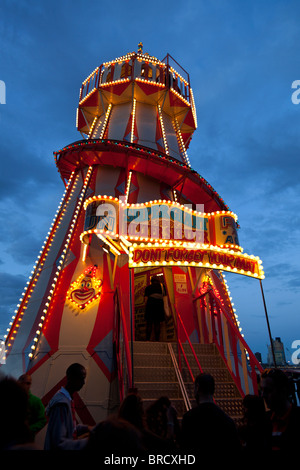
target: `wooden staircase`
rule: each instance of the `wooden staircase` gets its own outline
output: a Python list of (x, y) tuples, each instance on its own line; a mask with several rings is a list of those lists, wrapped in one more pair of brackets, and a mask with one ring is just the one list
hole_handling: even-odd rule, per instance
[[(180, 419), (187, 410), (178, 375), (178, 370), (176, 373), (176, 366), (181, 360), (181, 376), (190, 402), (192, 406), (196, 405), (194, 397), (194, 385), (182, 354), (178, 358), (177, 343), (151, 342), (135, 341), (133, 345), (134, 384), (143, 400), (145, 410), (156, 400), (162, 396), (167, 396), (176, 410)], [(210, 373), (215, 378), (215, 402), (230, 416), (235, 420), (239, 420), (242, 414), (242, 398), (226, 366), (214, 344), (192, 344), (199, 362), (204, 372)], [(183, 347), (193, 374), (195, 378), (199, 373), (199, 369), (190, 347), (186, 342)]]

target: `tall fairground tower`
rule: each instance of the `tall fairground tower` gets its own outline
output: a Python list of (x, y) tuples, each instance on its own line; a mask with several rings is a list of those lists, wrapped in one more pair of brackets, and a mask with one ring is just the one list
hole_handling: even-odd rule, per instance
[[(66, 369), (74, 361), (86, 366), (87, 376), (85, 385), (76, 397), (77, 420), (86, 424), (97, 423), (116, 410), (129, 389), (136, 388), (146, 405), (163, 394), (169, 396), (180, 415), (193, 405), (193, 380), (200, 371), (207, 371), (213, 374), (217, 383), (215, 399), (232, 417), (238, 417), (241, 411), (241, 400), (246, 393), (257, 393), (257, 375), (261, 367), (243, 337), (225, 277), (228, 272), (259, 279), (265, 278), (261, 262), (256, 256), (244, 253), (239, 243), (237, 217), (208, 182), (191, 167), (187, 151), (197, 124), (196, 111), (189, 75), (168, 53), (162, 61), (144, 52), (141, 43), (137, 52), (129, 53), (97, 67), (83, 82), (80, 91), (76, 126), (82, 138), (54, 153), (56, 165), (65, 186), (61, 201), (9, 327), (5, 343), (5, 357), (1, 372), (17, 377), (27, 370), (32, 376), (32, 392), (41, 397), (45, 405), (64, 382)], [(155, 274), (166, 287), (165, 304), (166, 319), (161, 324), (160, 341), (146, 341), (144, 289)]]

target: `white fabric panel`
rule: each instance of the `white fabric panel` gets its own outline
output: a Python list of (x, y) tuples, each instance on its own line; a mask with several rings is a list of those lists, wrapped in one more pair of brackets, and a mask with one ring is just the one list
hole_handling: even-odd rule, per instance
[(139, 191), (137, 201), (137, 203), (147, 202), (148, 201), (157, 199), (161, 199), (160, 190), (160, 183), (156, 180), (146, 176), (145, 175), (141, 173), (137, 173), (138, 184), (139, 186)]
[(138, 143), (141, 145), (152, 148), (157, 150), (157, 146), (155, 141), (156, 139), (156, 109), (154, 106), (145, 104), (146, 103), (142, 103), (136, 102), (136, 118), (138, 134), (139, 138)]
[(124, 62), (120, 63), (116, 63), (114, 69), (114, 74), (113, 79), (114, 81), (120, 79), (121, 72), (122, 66)]
[(123, 140), (128, 122), (130, 117), (130, 115), (132, 108), (132, 102), (128, 102), (120, 105), (112, 107), (111, 115), (109, 120), (109, 124), (108, 137), (110, 139)]
[(115, 187), (118, 181), (119, 175), (121, 170), (118, 168), (99, 166), (97, 173), (95, 189), (95, 195), (102, 195), (115, 196)]

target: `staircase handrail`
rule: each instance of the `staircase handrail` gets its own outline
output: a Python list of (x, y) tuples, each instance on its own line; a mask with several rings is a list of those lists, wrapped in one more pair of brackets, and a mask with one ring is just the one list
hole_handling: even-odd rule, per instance
[(263, 368), (249, 347), (244, 338), (241, 334), (237, 327), (234, 323), (232, 323), (231, 319), (228, 314), (228, 313), (224, 308), (218, 298), (214, 296), (214, 300), (217, 302), (219, 307), (222, 311), (226, 319), (235, 333), (239, 340), (247, 351), (249, 355), (260, 372), (262, 372)]
[[(230, 328), (232, 333), (232, 338), (236, 338), (236, 345), (240, 342), (249, 356), (249, 360), (251, 368), (251, 374), (254, 391), (257, 394), (257, 382), (255, 368), (256, 367), (260, 373), (264, 370), (261, 365), (247, 344), (237, 327), (232, 321), (228, 313), (223, 306), (218, 298), (213, 294), (213, 298), (210, 289), (195, 298), (194, 302), (205, 296), (207, 293), (214, 300), (221, 311), (222, 311), (223, 317)], [(213, 321), (211, 321), (214, 336), (216, 340), (215, 343), (223, 359), (227, 365), (227, 367), (242, 396), (246, 395), (243, 389), (239, 375), (238, 368), (238, 362), (236, 365), (236, 370), (237, 374), (235, 375), (232, 370), (229, 366), (229, 360), (225, 354), (224, 345), (217, 341), (217, 337), (215, 329), (215, 325)], [(235, 361), (238, 361), (236, 351), (234, 351), (234, 357)], [(217, 308), (217, 312), (220, 320), (220, 314)]]
[(188, 360), (185, 353), (184, 349), (182, 345), (182, 343), (179, 339), (178, 342), (182, 355), (183, 354), (186, 364), (188, 368), (188, 370), (193, 382), (194, 382), (195, 379), (191, 368)]
[(172, 346), (172, 344), (168, 343), (168, 347), (172, 362), (174, 367), (178, 382), (184, 402), (187, 411), (191, 409), (192, 408), (184, 382), (177, 362)]
[[(181, 325), (186, 338), (188, 342), (193, 355), (196, 361), (200, 373), (203, 373), (203, 370), (198, 359), (185, 327), (181, 317), (175, 305), (173, 305), (178, 319), (179, 319)], [(193, 381), (195, 380), (189, 363), (182, 346), (182, 343), (179, 337), (178, 330), (177, 332), (177, 340), (179, 347), (183, 353), (189, 372)]]
[(228, 321), (229, 321), (232, 328), (233, 329), (246, 350), (247, 350), (249, 356), (253, 361), (255, 365), (259, 370), (261, 373), (263, 370), (263, 368), (251, 350), (235, 324), (232, 324), (230, 318), (228, 314), (220, 302), (219, 299), (215, 298), (216, 299), (220, 308)]

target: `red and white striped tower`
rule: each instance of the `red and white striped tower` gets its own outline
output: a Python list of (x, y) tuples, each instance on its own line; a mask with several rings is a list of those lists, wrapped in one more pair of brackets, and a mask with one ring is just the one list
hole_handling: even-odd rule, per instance
[[(262, 279), (264, 275), (259, 258), (245, 254), (237, 241), (237, 219), (214, 189), (190, 165), (186, 151), (197, 126), (195, 106), (188, 73), (168, 54), (162, 61), (144, 52), (140, 43), (138, 52), (130, 53), (97, 67), (82, 84), (77, 113), (77, 127), (84, 138), (55, 153), (55, 161), (65, 186), (64, 194), (13, 319), (6, 340), (6, 364), (2, 366), (4, 371), (17, 377), (26, 370), (33, 376), (33, 392), (47, 402), (64, 381), (66, 369), (71, 362), (81, 362), (87, 368), (87, 381), (77, 398), (77, 416), (86, 423), (98, 422), (117, 406), (120, 396), (128, 386), (134, 385), (134, 366), (131, 353), (131, 340), (143, 339), (143, 326), (136, 318), (143, 309), (142, 291), (153, 272), (162, 275), (168, 291), (168, 299), (174, 327), (167, 340), (196, 343), (215, 342), (242, 394), (255, 389), (255, 359), (240, 333), (237, 319), (223, 273), (228, 271)], [(203, 239), (195, 238), (195, 227), (201, 231)]]

